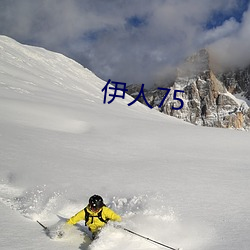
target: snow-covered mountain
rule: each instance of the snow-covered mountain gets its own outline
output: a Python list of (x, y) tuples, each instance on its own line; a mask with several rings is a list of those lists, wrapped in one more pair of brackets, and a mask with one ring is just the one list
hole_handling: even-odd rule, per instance
[[(164, 113), (181, 119), (194, 124), (203, 126), (229, 128), (244, 129), (248, 130), (250, 126), (249, 92), (250, 88), (249, 73), (249, 69), (247, 68), (242, 70), (228, 71), (223, 73), (217, 72), (214, 68), (208, 50), (204, 49), (185, 59), (187, 60), (181, 65), (180, 65), (177, 71), (177, 76), (171, 87), (175, 90), (180, 90), (185, 91), (178, 96), (184, 101), (184, 108), (175, 111), (171, 106), (179, 106), (178, 101), (173, 100), (173, 91), (169, 94), (162, 107), (158, 110)], [(158, 108), (159, 100), (163, 99), (164, 93), (154, 87), (146, 92), (146, 96), (151, 106)], [(133, 93), (139, 91), (133, 86), (129, 86), (129, 94), (134, 95)], [(141, 102), (144, 103), (144, 102), (141, 98)]]
[(250, 134), (242, 131), (214, 129), (195, 126), (164, 114), (138, 103), (128, 106), (133, 99), (127, 95), (125, 99), (117, 98), (110, 104), (103, 104), (103, 95), (102, 88), (107, 84), (91, 72), (65, 56), (39, 48), (22, 45), (8, 37), (0, 36), (0, 202), (1, 220), (0, 249), (55, 249), (110, 250), (163, 249), (160, 246), (122, 230), (109, 225), (102, 231), (99, 238), (92, 244), (84, 234), (84, 222), (68, 230), (62, 239), (49, 239), (36, 222), (37, 218), (52, 229), (59, 220), (58, 215), (68, 218), (84, 207), (88, 201), (89, 196), (96, 193), (102, 195), (106, 204), (122, 216), (123, 226), (145, 236), (175, 248), (180, 247), (186, 250), (207, 250), (218, 249), (222, 250), (249, 249), (250, 188), (249, 153)]

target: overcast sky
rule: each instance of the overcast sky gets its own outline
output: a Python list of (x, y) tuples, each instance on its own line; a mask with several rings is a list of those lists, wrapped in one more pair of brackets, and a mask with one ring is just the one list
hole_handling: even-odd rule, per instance
[(169, 70), (174, 67), (182, 60), (201, 48), (211, 47), (219, 59), (225, 63), (250, 63), (250, 15), (249, 0), (0, 0), (0, 33), (13, 38), (20, 42), (39, 46), (62, 53), (76, 60), (100, 77), (105, 80), (110, 79), (129, 83), (140, 83), (151, 84), (164, 78)]

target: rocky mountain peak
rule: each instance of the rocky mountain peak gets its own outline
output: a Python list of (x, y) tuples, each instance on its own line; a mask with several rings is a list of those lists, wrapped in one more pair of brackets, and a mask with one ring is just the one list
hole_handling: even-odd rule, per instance
[(219, 74), (217, 74), (218, 79), (224, 83), (228, 91), (233, 94), (240, 94), (240, 95), (248, 100), (250, 100), (250, 65), (244, 68), (240, 68), (236, 69), (228, 70)]
[(246, 70), (234, 71), (218, 74), (213, 72), (212, 68), (209, 51), (204, 48), (188, 58), (177, 68), (177, 76), (171, 88), (175, 90), (183, 90), (185, 93), (179, 93), (179, 97), (184, 101), (184, 106), (181, 110), (176, 110), (171, 107), (178, 106), (178, 101), (173, 100), (173, 94), (169, 94), (161, 108), (158, 108), (159, 101), (163, 96), (162, 91), (158, 90), (154, 88), (147, 91), (146, 94), (147, 99), (151, 106), (168, 115), (174, 116), (197, 125), (228, 128), (243, 129), (250, 129), (250, 109), (246, 102), (243, 100), (237, 98), (232, 94), (239, 93), (244, 93), (245, 97), (250, 97), (250, 90), (248, 93), (247, 89), (250, 84), (250, 67)]
[(203, 74), (207, 71), (210, 70), (210, 65), (209, 52), (205, 49), (201, 49), (201, 50), (189, 57), (177, 68), (177, 77), (191, 77)]

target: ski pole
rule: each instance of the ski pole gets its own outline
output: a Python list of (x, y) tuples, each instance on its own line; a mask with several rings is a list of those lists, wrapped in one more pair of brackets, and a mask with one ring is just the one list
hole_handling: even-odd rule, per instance
[(125, 228), (121, 228), (124, 230), (130, 233), (145, 239), (152, 242), (167, 248), (173, 250), (181, 250), (178, 248), (174, 248), (166, 245), (162, 243), (156, 241), (144, 236), (130, 230)]
[(43, 230), (48, 230), (48, 228), (42, 224), (42, 223), (37, 220), (37, 223), (43, 227), (45, 229)]

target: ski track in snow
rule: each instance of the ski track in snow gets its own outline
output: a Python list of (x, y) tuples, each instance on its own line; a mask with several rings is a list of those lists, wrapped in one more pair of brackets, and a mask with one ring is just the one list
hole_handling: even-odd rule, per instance
[[(61, 239), (56, 238), (57, 231), (64, 227), (65, 220), (59, 220), (57, 214), (61, 214), (65, 217), (68, 218), (78, 210), (83, 208), (81, 203), (73, 202), (65, 199), (63, 193), (51, 193), (45, 185), (41, 187), (37, 187), (30, 190), (22, 190), (11, 185), (11, 183), (0, 183), (0, 201), (9, 208), (16, 211), (26, 218), (35, 222), (38, 220), (44, 222), (49, 229), (53, 240), (65, 242), (66, 244), (73, 245), (79, 244), (79, 249), (86, 250), (96, 250), (101, 249), (103, 250), (124, 248), (123, 243), (119, 243), (122, 238), (128, 243), (125, 249), (142, 249), (146, 250), (155, 249), (163, 249), (158, 245), (120, 229), (114, 228), (113, 223), (105, 227), (100, 234), (98, 239), (91, 243), (89, 239), (87, 229), (82, 222), (71, 228), (66, 230), (65, 236)], [(122, 226), (149, 238), (151, 237), (155, 240), (176, 248), (181, 244), (185, 245), (187, 249), (192, 249), (193, 246), (199, 246), (199, 244), (204, 244), (204, 239), (200, 243), (197, 239), (199, 226), (196, 224), (196, 230), (187, 225), (178, 218), (172, 208), (164, 206), (164, 197), (161, 195), (142, 195), (128, 198), (107, 197), (108, 201), (107, 205), (119, 213), (123, 218)], [(167, 239), (163, 242), (159, 239)]]

